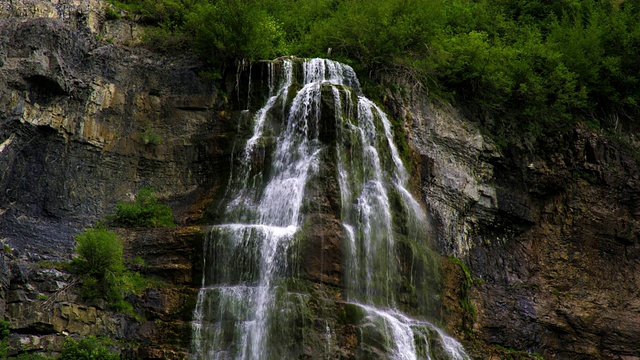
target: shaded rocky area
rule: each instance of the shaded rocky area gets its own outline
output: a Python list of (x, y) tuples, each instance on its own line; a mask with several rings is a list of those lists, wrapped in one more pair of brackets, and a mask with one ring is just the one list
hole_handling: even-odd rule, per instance
[(508, 148), (498, 150), (476, 127), (453, 108), (416, 95), (403, 97), (390, 93), (388, 104), (398, 117), (403, 118), (421, 175), (421, 191), (432, 217), (433, 230), (441, 254), (458, 258), (467, 266), (467, 274), (455, 263), (445, 262), (445, 302), (448, 322), (453, 331), (468, 341), (468, 348), (484, 357), (504, 358), (511, 355), (495, 350), (502, 348), (539, 354), (548, 359), (636, 359), (640, 357), (638, 326), (640, 322), (638, 269), (638, 221), (637, 204), (640, 187), (638, 181), (638, 148), (626, 142), (634, 136), (626, 133), (624, 139), (580, 126), (552, 138), (540, 139), (530, 149)]
[[(224, 104), (212, 82), (198, 75), (201, 64), (192, 57), (157, 55), (141, 47), (130, 47), (140, 40), (141, 31), (133, 22), (106, 19), (104, 2), (61, 0), (47, 2), (25, 0), (0, 3), (0, 236), (4, 249), (0, 257), (0, 314), (10, 323), (9, 356), (25, 352), (59, 352), (65, 337), (104, 336), (119, 341), (124, 358), (184, 358), (190, 342), (190, 320), (194, 303), (195, 248), (201, 249), (202, 235), (199, 227), (191, 227), (202, 215), (225, 181), (230, 150), (229, 132), (233, 131)], [(165, 285), (128, 298), (137, 316), (114, 313), (104, 301), (86, 301), (77, 297), (77, 279), (58, 264), (72, 259), (75, 234), (111, 214), (117, 201), (130, 199), (144, 185), (154, 186), (158, 197), (173, 207), (177, 228), (162, 230), (118, 230), (125, 243), (125, 261), (131, 269), (160, 279)], [(143, 265), (130, 261), (136, 257)]]

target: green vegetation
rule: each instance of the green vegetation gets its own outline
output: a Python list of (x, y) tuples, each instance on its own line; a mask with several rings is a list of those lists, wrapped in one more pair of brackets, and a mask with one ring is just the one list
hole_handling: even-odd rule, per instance
[(76, 250), (79, 256), (72, 262), (72, 269), (81, 275), (81, 284), (80, 295), (88, 299), (97, 299), (104, 298), (112, 304), (112, 310), (125, 313), (135, 317), (132, 305), (124, 299), (127, 294), (139, 294), (144, 290), (152, 286), (161, 286), (161, 281), (147, 278), (136, 272), (126, 270), (122, 256), (123, 250), (122, 241), (115, 232), (109, 230), (99, 225), (94, 228), (90, 228), (76, 236)]
[(498, 355), (500, 359), (505, 360), (542, 360), (544, 359), (541, 354), (536, 353), (532, 353), (525, 351), (521, 351), (509, 348), (507, 348), (497, 345), (493, 345), (495, 350), (494, 355)]
[(474, 278), (471, 274), (469, 269), (465, 263), (454, 257), (449, 257), (449, 260), (461, 268), (465, 277), (461, 285), (462, 296), (460, 300), (460, 305), (464, 312), (462, 320), (463, 324), (462, 324), (469, 337), (473, 338), (473, 325), (476, 320), (476, 310), (470, 300), (470, 293), (472, 285), (477, 285), (479, 280)]
[(23, 353), (14, 358), (13, 356), (11, 359), (20, 360), (44, 360), (53, 359), (49, 357), (48, 357), (43, 354), (33, 353)]
[[(57, 356), (53, 357), (38, 353), (25, 353), (21, 354), (16, 357), (11, 357), (11, 359), (22, 360), (86, 360), (116, 360), (120, 359), (120, 355), (109, 350), (108, 346), (112, 343), (110, 340), (103, 340), (90, 336), (76, 341), (76, 340), (69, 338), (65, 341), (61, 353)], [(0, 359), (7, 359), (7, 350), (6, 337), (8, 334), (8, 330), (3, 330), (2, 335), (4, 337), (2, 345), (0, 348)], [(8, 323), (4, 322), (0, 322), (0, 330), (7, 329)]]
[[(163, 285), (160, 280), (150, 279), (136, 272), (127, 270), (123, 261), (123, 246), (122, 239), (113, 231), (107, 229), (103, 223), (98, 223), (95, 227), (87, 229), (75, 237), (78, 256), (70, 265), (70, 269), (80, 275), (80, 295), (87, 299), (107, 299), (111, 304), (112, 310), (125, 313), (135, 317), (132, 305), (125, 300), (126, 296), (130, 294), (140, 295), (142, 291), (153, 286), (159, 287)], [(122, 202), (116, 204), (116, 213), (109, 217), (112, 223), (119, 226), (170, 227), (174, 226), (172, 210), (167, 206), (159, 203), (157, 199), (153, 194), (154, 189), (148, 186), (140, 189), (135, 202), (131, 204)], [(135, 258), (131, 265), (144, 266), (144, 261), (140, 258)], [(49, 263), (44, 263), (40, 266), (54, 266)]]
[(121, 15), (117, 11), (110, 7), (107, 7), (105, 10), (105, 16), (107, 20), (116, 20), (121, 18)]
[(76, 236), (76, 250), (79, 256), (74, 259), (73, 266), (76, 271), (81, 274), (82, 286), (80, 293), (84, 298), (101, 298), (105, 297), (110, 300), (115, 301), (122, 299), (123, 292), (120, 286), (123, 281), (123, 277), (125, 270), (122, 259), (123, 248), (122, 241), (115, 232), (110, 231), (103, 227), (97, 227), (88, 229)]
[(0, 359), (6, 359), (8, 355), (8, 349), (9, 351), (8, 342), (8, 337), (10, 333), (9, 327), (9, 323), (7, 321), (1, 320), (0, 321)]
[(66, 340), (62, 351), (56, 359), (59, 360), (116, 360), (120, 359), (119, 354), (110, 351), (107, 347), (105, 343), (94, 337), (88, 337), (77, 341), (70, 339)]
[(151, 129), (147, 129), (147, 130), (141, 133), (140, 134), (141, 139), (144, 145), (158, 145), (163, 143), (164, 142), (162, 138), (158, 134), (151, 131)]
[(101, 280), (109, 278), (121, 273), (124, 269), (122, 261), (122, 241), (115, 232), (110, 231), (103, 227), (88, 228), (86, 231), (77, 235), (75, 239), (77, 243), (76, 250), (79, 255), (76, 262), (76, 266), (84, 273)]
[(635, 59), (640, 41), (640, 0), (568, 0), (533, 2), (522, 0), (314, 0), (124, 0), (112, 2), (120, 9), (134, 13), (154, 30), (150, 32), (149, 43), (170, 48), (191, 49), (211, 65), (211, 73), (219, 75), (239, 62), (285, 55), (309, 56), (326, 56), (330, 48), (332, 57), (350, 64), (359, 72), (365, 85), (368, 77), (377, 82), (387, 78), (402, 79), (415, 88), (427, 89), (443, 98), (454, 99), (484, 124), (493, 135), (510, 141), (510, 134), (526, 134), (536, 137), (562, 129), (578, 120), (616, 129), (639, 113), (640, 97), (640, 63)]
[(108, 218), (117, 226), (130, 227), (174, 227), (173, 216), (172, 210), (169, 206), (159, 203), (157, 198), (153, 194), (154, 188), (146, 186), (139, 190), (134, 203), (126, 203), (121, 201), (116, 204), (116, 213)]

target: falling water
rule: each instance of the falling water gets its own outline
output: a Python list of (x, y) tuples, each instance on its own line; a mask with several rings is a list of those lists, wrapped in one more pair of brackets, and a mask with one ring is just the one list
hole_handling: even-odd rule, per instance
[[(333, 99), (335, 126), (335, 159), (341, 199), (341, 220), (345, 235), (343, 258), (344, 308), (353, 308), (361, 315), (355, 324), (364, 332), (379, 332), (385, 341), (384, 347), (391, 359), (431, 359), (434, 353), (438, 359), (468, 359), (461, 346), (426, 320), (410, 317), (397, 310), (405, 301), (397, 297), (403, 281), (417, 291), (427, 289), (437, 276), (425, 249), (415, 244), (425, 237), (424, 211), (406, 188), (408, 176), (393, 138), (389, 119), (374, 103), (362, 96), (357, 78), (350, 67), (329, 60), (315, 59), (304, 61), (286, 59), (268, 64), (268, 95), (265, 104), (252, 116), (252, 132), (234, 166), (227, 193), (228, 201), (220, 224), (211, 226), (205, 242), (202, 285), (198, 295), (193, 324), (193, 357), (199, 359), (272, 359), (294, 356), (273, 344), (288, 341), (299, 326), (293, 318), (296, 311), (306, 310), (308, 294), (287, 290), (286, 279), (291, 277), (290, 251), (303, 236), (304, 210), (307, 184), (318, 172), (330, 144), (321, 142), (322, 110), (327, 111), (326, 94)], [(420, 280), (399, 272), (398, 248), (421, 256), (411, 264), (411, 274), (420, 269)], [(326, 343), (321, 348), (330, 359), (334, 343), (334, 323), (325, 321), (318, 327)], [(295, 72), (301, 66), (302, 74)]]

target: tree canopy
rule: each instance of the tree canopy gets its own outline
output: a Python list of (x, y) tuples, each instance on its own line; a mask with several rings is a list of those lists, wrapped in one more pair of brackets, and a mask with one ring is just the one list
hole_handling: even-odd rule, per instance
[(178, 37), (219, 71), (241, 59), (251, 60), (293, 55), (304, 57), (325, 56), (329, 48), (333, 57), (350, 64), (362, 74), (373, 77), (385, 74), (409, 75), (413, 81), (445, 97), (454, 98), (460, 103), (510, 118), (518, 128), (533, 132), (547, 131), (579, 119), (601, 121), (607, 113), (621, 115), (631, 120), (637, 115), (640, 101), (640, 1), (636, 0), (380, 0), (122, 0), (119, 5), (140, 13), (142, 20)]

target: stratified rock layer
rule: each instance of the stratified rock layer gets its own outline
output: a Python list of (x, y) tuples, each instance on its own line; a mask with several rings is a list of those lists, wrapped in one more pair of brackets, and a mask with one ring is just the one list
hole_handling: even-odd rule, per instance
[[(185, 56), (160, 56), (142, 48), (123, 46), (139, 41), (138, 26), (126, 20), (106, 20), (103, 1), (58, 0), (49, 2), (25, 0), (0, 3), (0, 239), (5, 247), (0, 259), (0, 312), (10, 323), (10, 355), (23, 351), (59, 351), (65, 338), (90, 335), (111, 337), (133, 348), (123, 350), (124, 356), (147, 358), (183, 358), (190, 344), (190, 320), (193, 307), (193, 273), (202, 240), (200, 229), (187, 226), (200, 217), (226, 180), (230, 149), (228, 135), (233, 129), (212, 81), (198, 77), (199, 61)], [(176, 229), (119, 231), (125, 243), (125, 262), (139, 257), (145, 265), (130, 265), (144, 274), (163, 278), (170, 285), (127, 298), (140, 317), (112, 313), (103, 301), (86, 302), (78, 298), (76, 277), (52, 267), (54, 262), (71, 260), (75, 234), (112, 212), (117, 201), (131, 199), (144, 184), (156, 188), (155, 195), (171, 205), (178, 225)]]
[[(638, 300), (640, 294), (639, 265), (638, 203), (640, 188), (637, 148), (581, 126), (551, 138), (539, 139), (531, 149), (506, 148), (499, 151), (476, 127), (450, 106), (432, 102), (421, 95), (403, 96), (388, 93), (388, 104), (398, 117), (404, 117), (410, 145), (416, 150), (421, 177), (422, 194), (429, 208), (435, 234), (442, 254), (459, 258), (468, 265), (468, 276), (445, 274), (445, 299), (453, 331), (469, 339), (469, 348), (480, 348), (478, 357), (488, 357), (491, 352), (480, 343), (542, 354), (546, 358), (579, 359), (637, 359), (640, 354), (640, 308)], [(446, 267), (448, 272), (459, 272), (453, 264)]]
[[(236, 130), (227, 108), (247, 94), (233, 93), (228, 106), (211, 82), (197, 76), (199, 63), (191, 58), (159, 55), (137, 47), (143, 29), (133, 22), (105, 19), (105, 3), (98, 0), (0, 1), (0, 240), (6, 245), (0, 257), (0, 315), (10, 322), (12, 351), (59, 350), (66, 336), (100, 335), (139, 344), (137, 348), (122, 351), (125, 356), (148, 358), (184, 358), (190, 342), (190, 319), (200, 262), (196, 255), (203, 237), (197, 228), (185, 227), (198, 218), (216, 216), (214, 202), (228, 178), (229, 160)], [(468, 266), (468, 273), (454, 261), (443, 262), (446, 313), (451, 331), (465, 338), (478, 359), (501, 357), (506, 350), (489, 350), (487, 344), (540, 353), (546, 358), (571, 359), (640, 359), (640, 281), (638, 233), (640, 180), (637, 146), (625, 145), (597, 131), (580, 127), (538, 142), (530, 149), (498, 149), (452, 106), (433, 102), (426, 96), (409, 92), (409, 96), (388, 92), (385, 105), (402, 121), (415, 157), (413, 168), (420, 181), (416, 184), (429, 211), (433, 235), (441, 254), (458, 258)], [(74, 234), (111, 212), (116, 201), (128, 199), (145, 183), (156, 187), (158, 196), (172, 204), (180, 228), (168, 230), (121, 230), (127, 259), (144, 258), (142, 272), (158, 275), (176, 285), (169, 289), (150, 291), (130, 299), (146, 320), (110, 313), (103, 302), (81, 303), (71, 289), (75, 280), (46, 261), (71, 258)], [(327, 228), (310, 234), (310, 247), (304, 269), (314, 299), (336, 299), (335, 287), (340, 285), (339, 225), (334, 217), (336, 184), (324, 181), (314, 188), (312, 196), (324, 207), (308, 215)], [(335, 342), (346, 358), (361, 355), (356, 352), (358, 337), (354, 328), (344, 327), (335, 333)], [(320, 328), (335, 316), (349, 316), (348, 306), (339, 310), (322, 301), (312, 304), (314, 325)], [(262, 91), (259, 72), (253, 72), (255, 93)]]

